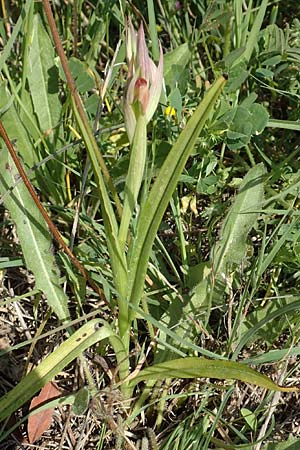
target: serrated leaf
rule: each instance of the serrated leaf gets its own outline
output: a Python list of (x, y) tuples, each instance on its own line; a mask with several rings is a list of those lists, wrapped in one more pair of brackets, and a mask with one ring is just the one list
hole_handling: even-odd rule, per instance
[(286, 392), (291, 392), (298, 391), (298, 388), (285, 387), (279, 386), (266, 376), (241, 363), (231, 361), (217, 360), (210, 360), (205, 358), (191, 357), (187, 357), (163, 362), (146, 368), (140, 371), (136, 377), (130, 383), (134, 385), (141, 381), (154, 380), (160, 380), (172, 378), (201, 378), (230, 379), (237, 380), (259, 386), (271, 390)]
[[(54, 408), (49, 408), (40, 412), (29, 417), (28, 422), (27, 428), (29, 443), (32, 444), (37, 441), (48, 428), (51, 424), (54, 410)], [(48, 382), (42, 389), (39, 395), (33, 398), (30, 404), (29, 410), (30, 412), (35, 408), (42, 405), (46, 402), (54, 399), (60, 396), (61, 393), (57, 387), (51, 382)]]

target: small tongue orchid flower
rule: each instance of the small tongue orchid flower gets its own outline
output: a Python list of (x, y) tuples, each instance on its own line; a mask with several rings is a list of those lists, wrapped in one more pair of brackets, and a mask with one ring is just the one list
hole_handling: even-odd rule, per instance
[(157, 107), (161, 93), (163, 82), (163, 57), (161, 45), (158, 67), (156, 66), (149, 56), (145, 40), (143, 25), (141, 23), (138, 34), (129, 20), (126, 31), (126, 57), (128, 65), (128, 75), (124, 98), (124, 115), (126, 128), (130, 144), (130, 159), (128, 171), (125, 184), (123, 211), (119, 231), (119, 238), (122, 248), (125, 249), (131, 219), (137, 206), (138, 197), (143, 180), (147, 155), (147, 125), (151, 119)]
[(162, 49), (160, 45), (160, 54), (158, 66), (157, 67), (149, 56), (145, 40), (143, 25), (141, 24), (137, 34), (130, 20), (126, 30), (126, 57), (128, 65), (128, 76), (124, 100), (125, 123), (130, 143), (133, 141), (137, 121), (140, 114), (144, 115), (147, 123), (150, 121), (157, 107), (161, 93), (163, 82), (163, 58)]

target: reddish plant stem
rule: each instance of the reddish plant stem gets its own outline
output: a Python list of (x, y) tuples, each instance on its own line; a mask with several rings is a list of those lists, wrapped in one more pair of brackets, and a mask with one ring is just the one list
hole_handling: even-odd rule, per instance
[(28, 178), (18, 157), (2, 123), (0, 119), (0, 134), (4, 141), (6, 145), (18, 171), (26, 187), (38, 208), (46, 222), (48, 226), (50, 231), (60, 246), (69, 257), (73, 263), (77, 268), (92, 288), (106, 304), (110, 307), (109, 303), (108, 303), (102, 290), (91, 278), (84, 267), (81, 264), (73, 253), (64, 241), (59, 231), (50, 218), (47, 212), (41, 203), (33, 187)]

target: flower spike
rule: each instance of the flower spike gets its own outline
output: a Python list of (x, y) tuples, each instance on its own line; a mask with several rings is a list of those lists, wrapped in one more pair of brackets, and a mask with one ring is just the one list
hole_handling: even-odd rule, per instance
[(163, 82), (163, 52), (160, 44), (160, 56), (158, 65), (157, 67), (149, 56), (146, 44), (143, 24), (141, 23), (137, 34), (131, 22), (129, 19), (126, 30), (126, 57), (128, 65), (128, 75), (124, 99), (124, 105), (125, 123), (130, 143), (133, 141), (137, 120), (140, 114), (145, 115), (146, 123), (150, 121), (157, 107), (161, 93)]

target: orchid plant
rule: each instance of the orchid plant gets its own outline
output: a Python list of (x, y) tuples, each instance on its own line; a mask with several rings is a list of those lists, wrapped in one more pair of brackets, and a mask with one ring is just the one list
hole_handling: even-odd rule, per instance
[(161, 93), (163, 84), (163, 54), (161, 46), (158, 67), (149, 56), (146, 44), (143, 26), (142, 23), (137, 34), (130, 20), (126, 32), (126, 56), (128, 67), (128, 75), (124, 98), (124, 112), (126, 128), (131, 147), (131, 155), (129, 168), (126, 181), (124, 206), (119, 233), (119, 237), (123, 250), (126, 242), (130, 220), (133, 213), (141, 186), (143, 178), (145, 166), (147, 149), (147, 126), (157, 108)]
[[(144, 176), (147, 153), (147, 126), (157, 108), (163, 85), (163, 55), (161, 45), (157, 67), (148, 55), (143, 26), (136, 32), (129, 20), (126, 31), (126, 52), (128, 67), (128, 75), (124, 98), (124, 115), (130, 147), (130, 162), (124, 190), (123, 212), (119, 223), (115, 205), (109, 194), (109, 185), (105, 181), (102, 168), (98, 163), (99, 150), (87, 122), (84, 121), (74, 106), (74, 114), (90, 157), (99, 194), (102, 215), (113, 278), (116, 303), (118, 308), (117, 319), (113, 323), (100, 319), (93, 319), (86, 323), (74, 333), (70, 330), (71, 336), (58, 348), (46, 358), (0, 401), (0, 420), (3, 420), (35, 394), (41, 386), (52, 380), (66, 365), (95, 343), (108, 338), (116, 356), (118, 369), (117, 380), (125, 398), (130, 399), (137, 383), (145, 381), (153, 385), (159, 379), (205, 377), (237, 379), (253, 383), (270, 389), (288, 390), (293, 388), (281, 388), (266, 377), (239, 363), (225, 360), (222, 356), (210, 353), (194, 345), (193, 349), (204, 355), (215, 358), (210, 360), (200, 357), (187, 357), (161, 361), (143, 368), (146, 357), (142, 350), (137, 367), (130, 368), (130, 345), (133, 320), (141, 317), (164, 332), (176, 342), (176, 334), (150, 316), (145, 305), (143, 310), (140, 305), (144, 296), (145, 282), (151, 250), (161, 222), (185, 165), (210, 114), (226, 82), (224, 77), (220, 76), (207, 92), (169, 152), (146, 196), (143, 203), (139, 205), (139, 195)], [(136, 408), (140, 407), (145, 399), (143, 393), (137, 403)], [(136, 214), (134, 230), (130, 228), (135, 210)], [(135, 412), (128, 418), (127, 425), (134, 419)]]
[[(23, 185), (15, 185), (17, 177), (5, 147), (1, 145), (0, 170), (1, 174), (0, 187), (6, 194), (15, 189), (16, 195), (11, 195), (7, 208), (16, 218), (18, 234), (22, 229), (27, 242), (22, 247), (24, 255), (34, 261), (33, 253), (39, 255), (42, 262), (49, 295), (46, 300), (62, 324), (68, 322), (65, 340), (42, 360), (14, 387), (0, 399), (0, 421), (4, 420), (36, 394), (38, 390), (56, 377), (68, 364), (100, 341), (109, 340), (117, 361), (116, 370), (107, 372), (112, 384), (122, 390), (124, 399), (130, 400), (135, 389), (138, 397), (127, 418), (123, 415), (124, 428), (131, 426), (140, 412), (150, 390), (158, 380), (201, 377), (219, 379), (236, 379), (272, 390), (290, 392), (298, 389), (279, 386), (265, 376), (251, 369), (247, 364), (236, 361), (245, 342), (252, 337), (254, 328), (243, 336), (229, 360), (224, 355), (196, 345), (189, 336), (181, 338), (178, 326), (175, 330), (164, 319), (152, 317), (148, 309), (145, 282), (152, 247), (164, 215), (186, 164), (226, 82), (221, 75), (208, 90), (170, 150), (153, 181), (144, 187), (145, 196), (140, 196), (147, 159), (147, 127), (157, 109), (163, 85), (163, 51), (152, 30), (152, 43), (156, 50), (157, 64), (149, 57), (143, 25), (136, 31), (130, 19), (126, 26), (126, 55), (128, 70), (123, 103), (125, 121), (129, 144), (129, 166), (121, 201), (113, 184), (89, 123), (89, 118), (76, 91), (62, 46), (49, 6), (45, 8), (49, 25), (66, 75), (74, 117), (88, 153), (101, 206), (101, 218), (106, 240), (105, 256), (109, 253), (109, 263), (113, 281), (109, 280), (113, 314), (106, 320), (99, 318), (88, 320), (95, 313), (103, 316), (100, 310), (70, 322), (67, 297), (59, 285), (60, 277), (58, 273), (53, 275), (54, 259), (49, 249), (51, 240), (47, 227), (36, 210), (36, 206)], [(39, 101), (39, 75), (46, 79), (52, 66), (54, 55), (53, 44), (40, 18), (36, 15), (33, 22), (35, 32), (30, 34), (34, 44), (29, 45), (29, 52), (19, 44), (24, 56), (21, 96), (35, 111), (30, 122), (30, 128), (39, 130), (39, 124), (34, 122), (45, 109), (44, 101)], [(251, 177), (243, 187), (231, 214), (221, 231), (222, 241), (214, 254), (214, 266), (210, 276), (215, 282), (227, 263), (227, 249), (231, 246), (238, 259), (240, 242), (234, 242), (233, 237), (242, 235), (231, 230), (241, 228), (245, 236), (250, 225), (248, 218), (253, 216), (253, 211), (261, 211), (259, 193), (262, 188), (264, 169), (260, 165), (249, 170)], [(32, 149), (32, 154), (36, 154), (37, 137), (29, 140), (22, 120), (27, 117), (17, 95), (10, 95), (8, 87), (14, 83), (0, 82), (1, 136), (7, 135), (1, 123), (11, 132), (12, 128), (20, 129), (19, 148)], [(138, 346), (134, 331), (139, 331), (140, 319), (147, 321), (150, 336)], [(181, 318), (193, 321), (193, 313), (200, 306), (192, 304), (191, 315), (182, 310), (177, 314), (174, 308), (169, 317), (178, 325)], [(255, 19), (246, 52), (249, 60), (259, 32), (259, 22)], [(54, 400), (55, 404), (73, 405), (80, 397), (80, 392)], [(19, 19), (15, 31), (5, 45), (3, 62), (16, 38), (20, 30)], [(89, 394), (96, 397), (99, 392), (90, 373), (86, 370)], [(27, 28), (32, 22), (32, 2), (26, 1), (24, 19)], [(119, 425), (113, 418), (103, 414), (103, 419), (112, 431), (116, 433)], [(298, 311), (299, 305), (297, 301), (286, 305), (285, 312)], [(263, 0), (258, 17), (262, 21), (269, 0)], [(41, 130), (41, 141), (57, 122), (55, 121)], [(52, 107), (53, 98), (44, 84), (44, 97)], [(148, 13), (150, 29), (156, 29), (154, 9), (152, 15)], [(136, 362), (130, 356), (130, 349), (136, 345), (139, 357)], [(42, 327), (37, 330), (28, 354), (31, 354)], [(57, 108), (63, 116), (65, 109), (57, 96)], [(32, 271), (36, 277), (36, 288), (43, 291), (37, 277), (38, 268)], [(164, 393), (159, 395), (159, 409), (163, 411)], [(145, 348), (151, 338), (151, 359)], [(18, 343), (13, 349), (1, 349), (2, 354), (21, 347)], [(83, 320), (88, 321), (74, 331), (73, 327)], [(26, 70), (26, 66), (35, 68), (34, 61), (41, 70)], [(176, 307), (175, 294), (169, 303)], [(149, 384), (145, 387), (137, 386), (141, 381)], [(49, 403), (39, 407), (40, 411), (49, 407)], [(185, 298), (178, 301), (192, 300), (187, 293)], [(181, 358), (171, 359), (176, 352)], [(165, 113), (172, 114), (171, 105)], [(247, 29), (250, 16), (246, 13)], [(40, 58), (44, 51), (49, 57)], [(87, 408), (91, 405), (85, 396)], [(159, 353), (157, 341), (163, 351)], [(82, 357), (83, 367), (88, 367)], [(252, 190), (244, 188), (250, 184)], [(245, 212), (244, 204), (250, 210)], [(49, 68), (45, 63), (49, 59)], [(27, 345), (28, 340), (20, 344)]]

